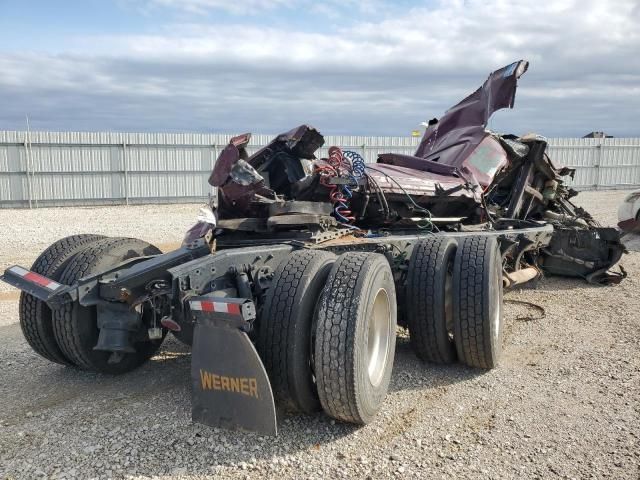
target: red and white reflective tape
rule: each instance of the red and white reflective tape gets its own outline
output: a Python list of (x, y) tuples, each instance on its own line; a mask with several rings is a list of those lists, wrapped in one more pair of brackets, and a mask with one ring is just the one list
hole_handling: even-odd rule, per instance
[(14, 266), (9, 268), (8, 270), (24, 278), (24, 279), (39, 285), (52, 291), (57, 289), (62, 286), (62, 285), (45, 277), (33, 272), (27, 270), (23, 268), (18, 266)]
[(191, 310), (207, 312), (226, 313), (236, 315), (241, 315), (240, 305), (235, 303), (231, 303), (208, 301), (189, 301)]

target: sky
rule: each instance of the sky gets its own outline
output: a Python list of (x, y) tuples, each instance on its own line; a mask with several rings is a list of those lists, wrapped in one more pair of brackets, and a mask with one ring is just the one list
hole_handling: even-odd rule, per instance
[(549, 137), (573, 137), (600, 130), (617, 137), (640, 135), (640, 0), (559, 0), (555, 1), (485, 0), (417, 1), (345, 0), (0, 0), (0, 130), (25, 130), (27, 114), (34, 130), (83, 131), (278, 133), (307, 122), (326, 134), (377, 135), (409, 135), (421, 122), (439, 116), (482, 83), (490, 72), (519, 59), (530, 60), (529, 71), (521, 78), (514, 109), (495, 114), (489, 128), (517, 134), (536, 132)]

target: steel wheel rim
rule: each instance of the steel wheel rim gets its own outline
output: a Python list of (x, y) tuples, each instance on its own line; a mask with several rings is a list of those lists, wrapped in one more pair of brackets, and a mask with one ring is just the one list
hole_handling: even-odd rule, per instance
[(381, 288), (376, 294), (373, 304), (371, 317), (368, 330), (367, 359), (367, 370), (370, 382), (374, 386), (378, 386), (382, 381), (386, 367), (387, 359), (387, 354), (389, 347), (391, 333), (390, 330), (390, 322), (391, 312), (389, 300), (386, 290)]

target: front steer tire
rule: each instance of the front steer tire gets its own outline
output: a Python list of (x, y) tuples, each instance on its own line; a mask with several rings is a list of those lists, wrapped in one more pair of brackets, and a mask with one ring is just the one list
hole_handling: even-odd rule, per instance
[(503, 301), (502, 260), (498, 240), (492, 236), (470, 236), (462, 240), (455, 257), (453, 276), (453, 303), (454, 335), (458, 356), (462, 363), (475, 368), (490, 369), (496, 367), (502, 352), (503, 334)]
[(264, 308), (261, 314), (257, 347), (269, 376), (274, 396), (277, 402), (287, 410), (297, 412), (312, 413), (321, 409), (311, 366), (312, 342), (312, 327), (317, 305), (331, 267), (336, 257), (328, 252), (316, 250), (299, 250), (291, 254), (275, 269), (273, 281), (266, 295)]
[[(71, 361), (64, 354), (56, 342), (52, 320), (52, 311), (46, 303), (23, 291), (20, 296), (19, 307), (19, 316), (21, 329), (27, 342), (36, 353), (50, 361), (65, 365), (72, 365)], [(60, 239), (43, 251), (33, 264), (30, 270), (53, 280), (58, 281), (71, 258), (80, 251), (95, 242), (105, 238), (103, 235), (79, 234)]]
[(420, 241), (414, 248), (410, 259), (407, 276), (406, 313), (411, 345), (417, 356), (422, 360), (434, 363), (446, 364), (455, 362), (457, 358), (455, 345), (450, 334), (451, 302), (451, 269), (457, 246), (456, 239), (439, 236), (430, 236)]
[[(76, 302), (65, 304), (54, 310), (54, 331), (56, 339), (63, 353), (77, 366), (82, 369), (99, 373), (120, 374), (133, 370), (149, 359), (161, 345), (162, 340), (134, 342), (135, 353), (126, 353), (118, 363), (108, 363), (112, 352), (93, 350), (98, 340), (99, 330), (97, 326), (96, 307), (85, 307)], [(83, 277), (103, 271), (128, 259), (143, 256), (161, 254), (160, 250), (144, 241), (130, 238), (108, 238), (94, 243), (71, 259), (60, 279), (63, 284), (71, 285)]]
[(382, 254), (349, 252), (340, 256), (333, 266), (324, 289), (318, 310), (314, 362), (319, 397), (324, 411), (336, 419), (358, 424), (370, 423), (381, 408), (388, 390), (394, 360), (397, 317), (396, 293), (392, 273), (387, 259)]

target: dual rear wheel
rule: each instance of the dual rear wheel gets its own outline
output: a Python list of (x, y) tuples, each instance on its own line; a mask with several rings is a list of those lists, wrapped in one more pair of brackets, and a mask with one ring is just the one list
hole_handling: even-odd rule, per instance
[(270, 378), (275, 397), (290, 410), (310, 413), (321, 408), (332, 417), (353, 423), (364, 424), (372, 420), (381, 407), (389, 386), (394, 357), (397, 313), (395, 288), (389, 263), (383, 255), (372, 253), (347, 253), (337, 257), (331, 253), (312, 250), (301, 250), (295, 252), (278, 267), (266, 298), (259, 327), (258, 348)]
[[(43, 357), (54, 362), (100, 373), (118, 374), (132, 370), (148, 360), (157, 350), (162, 342), (158, 340), (150, 341), (141, 337), (135, 343), (136, 352), (122, 354), (116, 363), (112, 361), (110, 352), (94, 350), (99, 332), (95, 307), (83, 307), (76, 302), (65, 304), (54, 310), (50, 309), (47, 304), (26, 293), (22, 293), (20, 300), (20, 323), (25, 338), (34, 351)], [(81, 234), (64, 238), (54, 243), (43, 252), (34, 263), (30, 270), (64, 284), (71, 285), (80, 278), (109, 268), (131, 258), (162, 253), (155, 246), (141, 240), (129, 238), (108, 238), (98, 235)]]
[[(352, 252), (337, 256), (328, 252), (313, 250), (298, 250), (280, 264), (275, 273), (273, 282), (267, 293), (260, 319), (257, 347), (269, 376), (275, 397), (287, 410), (310, 413), (322, 409), (332, 417), (356, 424), (368, 424), (380, 409), (388, 390), (394, 360), (397, 313), (395, 284), (388, 260), (382, 255), (374, 253)], [(476, 368), (494, 368), (501, 353), (503, 323), (502, 306), (502, 262), (497, 238), (490, 236), (465, 237), (460, 241), (442, 236), (432, 236), (422, 240), (415, 246), (409, 263), (406, 297), (407, 320), (413, 349), (422, 360), (440, 363), (451, 363), (457, 360)]]
[(421, 240), (413, 249), (408, 268), (406, 312), (411, 344), (418, 357), (426, 361), (437, 363), (452, 363), (457, 360), (471, 367), (489, 369), (497, 365), (501, 352), (503, 339), (502, 262), (498, 241), (494, 236), (475, 236), (463, 237), (458, 243), (454, 238), (434, 235)]

